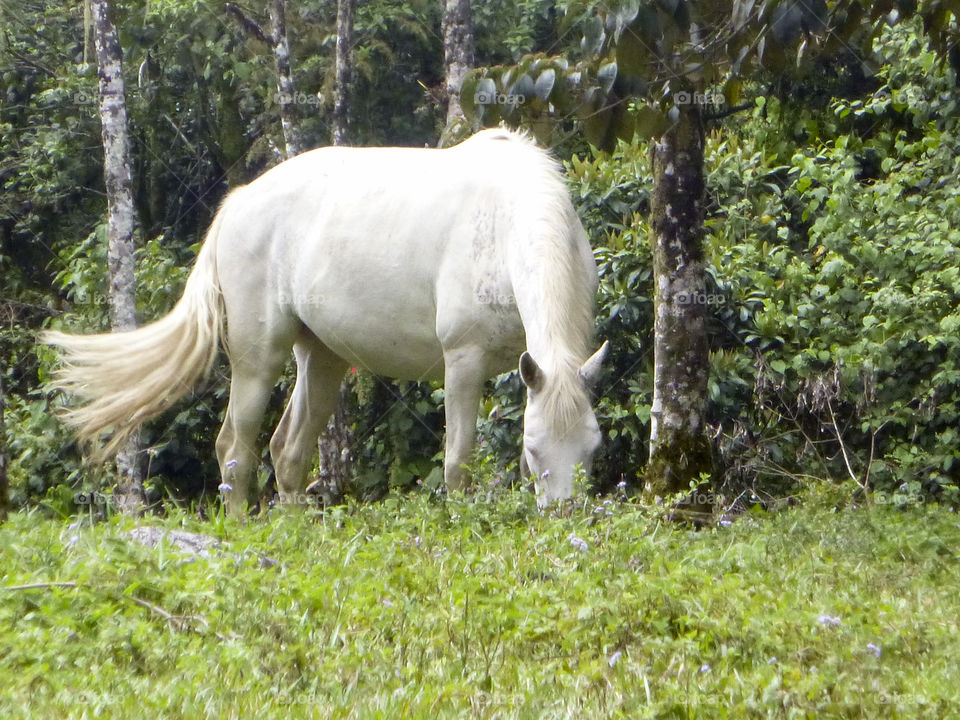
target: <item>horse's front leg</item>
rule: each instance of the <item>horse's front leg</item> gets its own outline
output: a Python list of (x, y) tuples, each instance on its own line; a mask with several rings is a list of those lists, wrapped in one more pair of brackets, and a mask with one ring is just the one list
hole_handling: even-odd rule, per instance
[(448, 491), (464, 490), (469, 482), (468, 474), (464, 467), (471, 459), (476, 436), (477, 417), (485, 376), (485, 358), (481, 348), (467, 346), (444, 351), (445, 374), (445, 386), (444, 390), (446, 427), (445, 446), (444, 479)]

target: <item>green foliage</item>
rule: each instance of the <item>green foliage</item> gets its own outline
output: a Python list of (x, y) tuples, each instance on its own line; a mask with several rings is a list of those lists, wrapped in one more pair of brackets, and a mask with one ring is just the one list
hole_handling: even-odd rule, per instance
[[(891, 492), (907, 485), (954, 496), (958, 474), (956, 337), (958, 222), (956, 203), (958, 167), (952, 112), (957, 97), (952, 73), (937, 62), (914, 24), (886, 30), (877, 44), (875, 89), (863, 99), (832, 101), (827, 112), (773, 96), (759, 96), (750, 115), (709, 136), (706, 151), (708, 196), (706, 297), (710, 302), (711, 414), (728, 483), (763, 493), (793, 492), (797, 481), (811, 475), (847, 478)], [(632, 485), (646, 462), (651, 397), (652, 295), (646, 221), (650, 172), (644, 147), (620, 143), (612, 153), (594, 153), (588, 161), (573, 157), (567, 166), (571, 187), (599, 262), (598, 334), (612, 342), (608, 376), (601, 388), (598, 417), (608, 439), (597, 461), (600, 487), (609, 488), (622, 480)]]
[(587, 162), (573, 157), (568, 166), (568, 175), (572, 193), (589, 236), (593, 239), (600, 277), (597, 336), (611, 344), (604, 375), (596, 389), (598, 399), (597, 416), (605, 439), (595, 469), (599, 487), (609, 489), (623, 481), (632, 487), (638, 482), (640, 469), (645, 466), (648, 453), (652, 362), (652, 309), (653, 295), (650, 250), (646, 239), (649, 233), (645, 218), (649, 207), (649, 167), (645, 150), (639, 145), (620, 144), (612, 155), (597, 153)]
[[(768, 26), (772, 39), (720, 84), (715, 74), (692, 79), (731, 106), (750, 104), (708, 134), (707, 297), (711, 297), (711, 418), (729, 483), (758, 492), (791, 492), (806, 477), (851, 477), (889, 492), (956, 493), (958, 472), (957, 270), (956, 84), (942, 47), (952, 14), (919, 8), (925, 19), (859, 28), (848, 47), (817, 77), (773, 67), (778, 42), (789, 65), (816, 25), (794, 3), (758, 3), (750, 27)], [(738, 8), (695, 3), (524, 2), (475, 7), (479, 68), (465, 84), (464, 100), (487, 124), (523, 122), (566, 160), (569, 185), (601, 267), (597, 336), (613, 346), (598, 392), (598, 415), (606, 441), (595, 465), (600, 489), (636, 482), (648, 455), (653, 292), (647, 243), (650, 177), (642, 136), (656, 130), (680, 86), (633, 82), (649, 51), (629, 45), (642, 19), (658, 18), (642, 31), (669, 35), (674, 24)], [(0, 129), (0, 276), (3, 280), (1, 345), (12, 487), (18, 505), (101, 484), (103, 471), (82, 468), (73, 443), (53, 417), (51, 400), (40, 391), (51, 359), (33, 340), (43, 325), (88, 332), (107, 328), (104, 236), (95, 68), (82, 64), (82, 8), (38, 3), (4, 6), (0, 61)], [(116, 4), (121, 27), (134, 155), (133, 175), (139, 222), (138, 315), (144, 323), (165, 313), (176, 299), (218, 201), (228, 189), (278, 162), (281, 143), (272, 62), (266, 47), (212, 7), (187, 0)], [(436, 90), (443, 83), (437, 2), (367, 2), (358, 8), (356, 143), (431, 145), (442, 122)], [(359, 379), (353, 397), (357, 497), (438, 485), (442, 441), (442, 389)], [(190, 497), (215, 489), (217, 474), (212, 450), (225, 399), (226, 363), (196, 395), (144, 429), (154, 496)], [(323, 145), (331, 90), (334, 2), (314, 0), (288, 16), (297, 83), (306, 101), (297, 107), (307, 141)], [(516, 473), (524, 392), (515, 372), (492, 380), (482, 406), (476, 474), (510, 484)], [(601, 109), (617, 113), (624, 124), (579, 126), (571, 118)], [(272, 402), (262, 439), (279, 416), (292, 374), (288, 371)], [(606, 133), (610, 152), (589, 151), (582, 129)], [(479, 91), (524, 95), (524, 102), (476, 103)], [(846, 5), (831, 8), (833, 20), (860, 27)], [(265, 5), (246, 7), (252, 18), (266, 20)], [(862, 43), (875, 43), (869, 59), (855, 53)], [(692, 49), (675, 37), (682, 60)]]
[[(194, 515), (177, 513), (151, 524), (212, 534), (224, 544), (204, 556), (188, 556), (166, 543), (148, 550), (125, 537), (133, 522), (120, 518), (92, 525), (81, 517), (70, 523), (19, 512), (0, 531), (0, 650), (7, 670), (0, 711), (4, 717), (227, 717), (247, 715), (270, 718), (361, 717), (684, 717), (815, 716), (819, 718), (948, 717), (960, 699), (955, 678), (958, 636), (953, 593), (960, 579), (953, 555), (960, 539), (954, 516), (934, 506), (837, 507), (838, 495), (812, 496), (791, 513), (750, 512), (734, 525), (692, 534), (631, 503), (588, 503), (562, 517), (539, 514), (529, 493), (495, 491), (486, 502), (432, 501), (425, 493), (390, 497), (380, 503), (335, 507), (322, 516), (277, 514), (265, 522), (198, 521)], [(280, 562), (263, 568), (263, 556)]]
[[(730, 455), (764, 466), (759, 474), (801, 473), (800, 467), (888, 489), (913, 481), (932, 493), (956, 484), (957, 371), (954, 366), (955, 336), (957, 226), (957, 147), (950, 116), (957, 97), (952, 73), (936, 67), (931, 54), (914, 32), (902, 27), (886, 31), (877, 49), (883, 65), (874, 92), (863, 100), (837, 100), (832, 104), (833, 118), (819, 119), (804, 110), (761, 98), (744, 132), (712, 145), (710, 184), (718, 205), (710, 225), (713, 259), (742, 310), (736, 333), (755, 354), (754, 368), (734, 361), (737, 376), (752, 378), (753, 402), (742, 392), (739, 399), (752, 409), (729, 424)], [(806, 145), (794, 134), (822, 136), (824, 129), (832, 138)], [(791, 141), (795, 148), (786, 165), (783, 161)], [(753, 132), (763, 124), (775, 132)]]
[(488, 66), (506, 62), (517, 62), (523, 56), (546, 44), (557, 46), (560, 41), (556, 36), (556, 24), (553, 17), (557, 3), (546, 0), (517, 0), (511, 3), (473, 3), (471, 9), (476, 38), (477, 66)]
[[(464, 83), (465, 112), (476, 122), (491, 126), (501, 122), (529, 124), (541, 139), (549, 140), (554, 126), (576, 118), (589, 144), (611, 152), (619, 140), (659, 137), (672, 121), (678, 106), (700, 105), (710, 112), (738, 105), (745, 81), (771, 76), (780, 82), (809, 82), (839, 58), (842, 66), (852, 65), (857, 76), (870, 71), (865, 59), (885, 25), (921, 17), (938, 62), (960, 63), (955, 47), (958, 30), (955, 7), (947, 8), (938, 3), (900, 4), (894, 11), (886, 4), (799, 2), (792, 0), (766, 0), (762, 2), (678, 0), (667, 2), (660, 0), (573, 0), (563, 3), (565, 32), (581, 36), (578, 50), (552, 43), (545, 53), (533, 52), (502, 66), (492, 62), (470, 73)], [(537, 72), (549, 67), (550, 83), (537, 85)], [(497, 100), (474, 103), (468, 100), (477, 93)]]
[(356, 476), (352, 487), (346, 489), (355, 496), (375, 500), (390, 491), (410, 490), (425, 484), (432, 489), (440, 487), (443, 471), (437, 459), (442, 458), (443, 437), (442, 390), (425, 383), (402, 382), (398, 383), (364, 373), (358, 373), (353, 385), (356, 404), (350, 408), (352, 417), (358, 418), (353, 428), (354, 438), (353, 452)]

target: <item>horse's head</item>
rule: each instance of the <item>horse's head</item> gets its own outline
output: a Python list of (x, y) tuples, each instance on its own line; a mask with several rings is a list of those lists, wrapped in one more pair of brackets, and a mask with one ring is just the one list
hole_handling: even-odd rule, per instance
[(589, 473), (593, 455), (601, 443), (601, 434), (590, 401), (590, 388), (597, 378), (608, 347), (606, 343), (579, 368), (550, 372), (543, 370), (527, 351), (520, 357), (520, 376), (528, 389), (524, 421), (523, 449), (521, 459), (521, 472), (523, 477), (533, 476), (539, 506), (544, 507), (552, 503), (572, 497), (575, 468), (579, 466)]

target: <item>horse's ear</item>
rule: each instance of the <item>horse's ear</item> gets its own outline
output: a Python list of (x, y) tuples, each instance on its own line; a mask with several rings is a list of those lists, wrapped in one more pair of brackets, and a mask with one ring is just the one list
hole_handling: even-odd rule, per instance
[(521, 356), (519, 364), (519, 370), (521, 378), (529, 390), (533, 392), (537, 392), (542, 389), (544, 381), (544, 376), (542, 370), (530, 354), (525, 351)]
[(609, 341), (605, 341), (601, 347), (589, 358), (587, 359), (581, 367), (578, 374), (585, 384), (589, 387), (593, 386), (599, 377), (602, 365), (609, 348)]

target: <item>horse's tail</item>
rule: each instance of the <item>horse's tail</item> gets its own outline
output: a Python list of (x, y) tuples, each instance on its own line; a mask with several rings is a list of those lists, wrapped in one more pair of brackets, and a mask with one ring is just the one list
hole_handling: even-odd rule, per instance
[[(167, 409), (190, 390), (200, 378), (208, 373), (216, 357), (223, 324), (224, 310), (217, 271), (216, 247), (224, 210), (222, 206), (214, 219), (188, 279), (182, 296), (171, 312), (156, 322), (131, 331), (88, 335), (75, 335), (50, 331), (41, 336), (42, 342), (59, 348), (61, 364), (50, 387), (64, 391), (75, 399), (60, 411), (65, 424), (72, 429), (90, 458), (100, 463), (117, 452), (144, 422)], [(102, 435), (109, 432), (109, 437), (101, 444)]]

